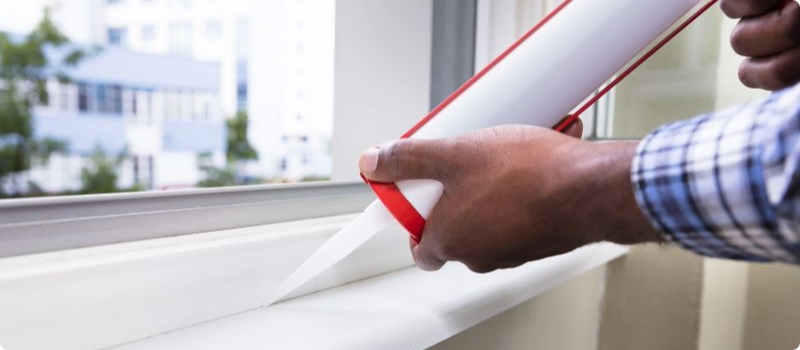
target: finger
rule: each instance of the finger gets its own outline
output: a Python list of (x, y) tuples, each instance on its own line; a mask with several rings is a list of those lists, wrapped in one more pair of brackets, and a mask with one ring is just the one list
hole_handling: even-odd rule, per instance
[(735, 28), (731, 37), (731, 43), (735, 52), (743, 56), (756, 57), (771, 56), (793, 48), (800, 44), (800, 4), (793, 1), (779, 11), (774, 11), (762, 16), (743, 19)]
[(800, 47), (799, 47), (774, 56), (762, 58), (747, 58), (741, 65), (739, 69), (739, 76), (741, 81), (745, 86), (773, 91), (782, 89), (797, 84), (800, 80)]
[(765, 14), (778, 8), (785, 3), (785, 0), (722, 0), (721, 5), (722, 10), (725, 14), (727, 16), (731, 18), (742, 18), (758, 16)]
[(436, 271), (442, 268), (446, 261), (437, 257), (433, 252), (425, 248), (428, 246), (422, 247), (411, 239), (410, 238), (410, 243), (412, 256), (416, 264), (416, 266), (423, 270), (428, 271)]
[(486, 274), (494, 271), (498, 269), (498, 268), (493, 265), (480, 263), (473, 263), (469, 264), (464, 264), (473, 272), (479, 274)]
[(447, 153), (448, 149), (446, 141), (428, 140), (417, 140), (405, 139), (366, 150), (361, 156), (359, 162), (360, 170), (368, 179), (381, 182), (393, 182), (414, 179), (440, 179), (440, 175), (443, 164), (448, 158)]
[(583, 133), (584, 126), (583, 123), (581, 119), (577, 119), (576, 121), (571, 124), (568, 128), (563, 131), (564, 134), (580, 139), (582, 137)]

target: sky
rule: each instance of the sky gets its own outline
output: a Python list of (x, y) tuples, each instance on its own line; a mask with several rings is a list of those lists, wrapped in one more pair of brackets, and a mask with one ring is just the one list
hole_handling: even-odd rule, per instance
[(52, 0), (0, 0), (0, 26), (0, 30), (17, 33), (24, 33), (29, 31), (36, 24), (40, 17), (42, 8), (46, 5), (52, 2)]
[(80, 42), (90, 42), (88, 26), (89, 24), (81, 20), (68, 20), (85, 17), (89, 0), (0, 0), (0, 31), (8, 32), (18, 34), (24, 34), (30, 31), (38, 22), (41, 18), (43, 8), (48, 5), (54, 8), (53, 18), (59, 26), (73, 41)]

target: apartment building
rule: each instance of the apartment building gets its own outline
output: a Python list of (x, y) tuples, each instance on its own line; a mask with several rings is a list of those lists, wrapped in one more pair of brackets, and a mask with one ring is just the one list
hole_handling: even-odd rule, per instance
[(118, 186), (124, 188), (138, 185), (146, 189), (180, 188), (193, 186), (203, 177), (198, 164), (199, 154), (207, 155), (211, 162), (221, 166), (224, 161), (226, 130), (219, 97), (219, 66), (215, 63), (208, 63), (172, 56), (161, 56), (135, 52), (123, 48), (111, 47), (91, 56), (69, 72), (72, 82), (65, 84), (53, 80), (48, 85), (51, 98), (48, 104), (34, 109), (34, 129), (37, 137), (47, 137), (67, 141), (69, 148), (68, 155), (55, 155), (46, 166), (39, 166), (31, 171), (30, 178), (49, 192), (60, 192), (80, 188), (80, 170), (88, 163), (87, 157), (99, 149), (109, 156), (126, 155), (118, 173), (120, 177)]
[(128, 47), (132, 50), (154, 54), (188, 57), (201, 61), (220, 62), (220, 97), (222, 112), (229, 117), (240, 111), (248, 111), (251, 120), (250, 140), (259, 153), (260, 159), (246, 167), (247, 174), (261, 178), (296, 181), (311, 177), (329, 177), (331, 170), (330, 142), (332, 129), (333, 73), (333, 4), (310, 2), (299, 0), (266, 1), (244, 0), (219, 1), (203, 0), (90, 0), (93, 5), (84, 7), (91, 10), (91, 35), (99, 45)]

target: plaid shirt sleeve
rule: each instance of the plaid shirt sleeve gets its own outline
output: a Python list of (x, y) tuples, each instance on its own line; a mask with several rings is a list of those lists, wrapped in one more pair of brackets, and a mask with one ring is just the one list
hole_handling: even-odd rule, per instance
[(654, 226), (664, 234), (667, 240), (700, 254), (713, 257), (751, 261), (770, 261), (800, 263), (800, 85), (771, 95), (765, 99), (740, 106), (721, 112), (663, 126), (646, 137), (639, 145), (632, 169), (632, 180), (638, 204)]

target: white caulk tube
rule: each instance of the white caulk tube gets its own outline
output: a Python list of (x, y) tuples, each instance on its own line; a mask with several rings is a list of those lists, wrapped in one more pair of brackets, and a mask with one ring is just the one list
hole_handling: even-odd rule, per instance
[[(499, 125), (522, 124), (553, 127), (576, 106), (622, 68), (650, 43), (702, 0), (566, 0), (559, 8), (471, 81), (405, 136), (417, 139), (430, 139), (456, 136), (471, 131)], [(424, 220), (429, 215), (442, 193), (442, 184), (432, 180), (415, 180), (388, 184), (370, 184), (386, 207), (399, 222), (419, 241)], [(414, 211), (418, 214), (415, 224)]]

